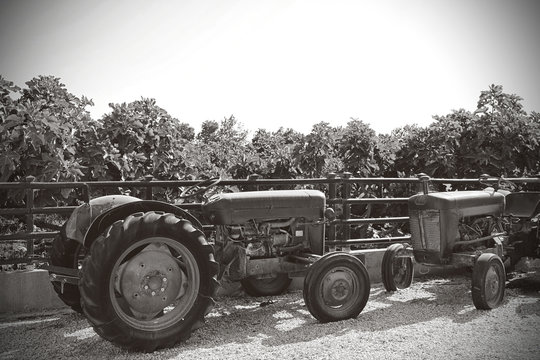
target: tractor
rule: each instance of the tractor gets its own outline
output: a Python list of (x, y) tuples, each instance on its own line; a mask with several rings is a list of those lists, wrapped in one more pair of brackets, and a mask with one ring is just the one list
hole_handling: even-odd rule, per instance
[(478, 181), (486, 187), (482, 190), (474, 190), (439, 192), (431, 192), (429, 186), (430, 178), (423, 173), (419, 177), (423, 189), (422, 193), (410, 197), (408, 202), (411, 236), (411, 244), (394, 244), (388, 247), (384, 254), (381, 269), (383, 284), (388, 292), (409, 287), (413, 279), (415, 262), (427, 266), (448, 266), (467, 268), (472, 270), (471, 290), (473, 303), (477, 309), (488, 310), (498, 307), (504, 298), (507, 269), (511, 270), (522, 257), (540, 257), (540, 192), (512, 192), (506, 189), (516, 189), (515, 184), (501, 177), (495, 180), (487, 175), (482, 175)]
[[(270, 190), (215, 194), (193, 209), (187, 210), (181, 206), (123, 195), (111, 195), (95, 198), (75, 209), (63, 228), (62, 235), (54, 241), (49, 272), (54, 288), (65, 303), (83, 314), (101, 337), (127, 349), (148, 352), (173, 345), (188, 338), (193, 330), (201, 326), (212, 308), (219, 283), (224, 277), (241, 283), (247, 294), (258, 296), (280, 295), (289, 285), (293, 276), (304, 276), (303, 295), (308, 310), (318, 321), (327, 322), (357, 317), (367, 303), (370, 290), (370, 279), (365, 266), (358, 257), (346, 252), (325, 253), (325, 225), (336, 218), (333, 210), (326, 207), (326, 196), (318, 190)], [(181, 197), (198, 196), (219, 183), (219, 179), (209, 179), (193, 185), (184, 190)], [(210, 233), (202, 224), (213, 225)]]

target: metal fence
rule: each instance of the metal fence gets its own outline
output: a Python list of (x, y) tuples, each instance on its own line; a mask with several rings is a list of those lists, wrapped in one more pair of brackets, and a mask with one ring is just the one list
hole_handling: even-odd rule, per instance
[[(328, 227), (326, 244), (330, 251), (341, 248), (376, 246), (387, 246), (392, 243), (409, 241), (410, 236), (389, 236), (381, 238), (351, 238), (351, 228), (369, 224), (384, 224), (409, 223), (406, 212), (400, 216), (369, 217), (355, 216), (351, 212), (351, 207), (361, 205), (387, 205), (406, 204), (409, 196), (431, 184), (458, 184), (479, 185), (478, 179), (431, 179), (423, 174), (413, 178), (354, 178), (349, 172), (340, 174), (330, 174), (325, 178), (297, 179), (261, 179), (256, 174), (246, 179), (233, 179), (220, 181), (219, 186), (236, 186), (245, 190), (255, 190), (287, 187), (291, 188), (314, 187), (323, 190), (327, 196), (327, 204), (334, 208), (339, 208), (340, 216), (331, 222)], [(35, 231), (36, 226), (35, 215), (56, 214), (68, 216), (77, 206), (40, 207), (35, 205), (35, 192), (41, 190), (80, 189), (82, 201), (89, 202), (92, 194), (98, 190), (105, 191), (122, 192), (118, 189), (139, 189), (140, 197), (147, 200), (154, 200), (155, 188), (180, 188), (197, 184), (201, 180), (167, 181), (154, 180), (151, 176), (146, 176), (142, 181), (54, 182), (38, 182), (32, 177), (27, 177), (25, 182), (0, 183), (0, 191), (24, 190), (24, 207), (0, 209), (0, 216), (25, 217), (26, 231), (9, 234), (0, 234), (0, 244), (17, 240), (26, 242), (26, 255), (20, 258), (0, 259), (0, 265), (26, 263), (47, 262), (49, 258), (35, 255), (34, 246), (36, 240), (51, 239), (59, 235), (59, 231)], [(387, 193), (390, 186), (405, 184), (405, 197), (388, 197)], [(365, 188), (371, 186), (371, 194), (376, 193), (377, 197), (361, 197), (353, 190), (353, 186)], [(516, 183), (540, 183), (540, 178), (511, 178), (506, 179)], [(177, 205), (189, 210), (202, 204), (192, 203)], [(498, 178), (489, 178), (490, 181), (497, 182)]]

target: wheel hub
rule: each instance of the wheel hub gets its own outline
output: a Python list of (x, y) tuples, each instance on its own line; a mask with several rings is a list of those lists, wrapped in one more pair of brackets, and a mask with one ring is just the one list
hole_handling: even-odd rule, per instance
[(183, 274), (175, 259), (168, 252), (159, 250), (150, 250), (148, 251), (142, 251), (126, 263), (122, 270), (119, 278), (120, 290), (123, 296), (128, 303), (131, 309), (141, 317), (145, 315), (152, 316), (159, 312), (176, 299), (181, 289)]
[(486, 275), (486, 283), (485, 281), (486, 286), (485, 287), (486, 297), (491, 300), (497, 296), (499, 292), (499, 279), (496, 271), (491, 267), (488, 271)]
[(322, 290), (325, 303), (329, 306), (337, 306), (341, 305), (351, 296), (353, 288), (352, 279), (350, 275), (346, 272), (342, 271), (337, 271), (329, 274), (324, 280)]

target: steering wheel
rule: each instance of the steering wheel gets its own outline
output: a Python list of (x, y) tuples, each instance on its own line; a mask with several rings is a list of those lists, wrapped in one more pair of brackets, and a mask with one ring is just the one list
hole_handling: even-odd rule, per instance
[(487, 174), (482, 174), (479, 179), (480, 184), (488, 187), (486, 189), (497, 191), (503, 190), (501, 191), (507, 191), (512, 192), (519, 188), (515, 183), (501, 176), (496, 181)]
[(489, 188), (493, 188), (493, 184), (491, 183), (494, 180), (491, 180), (491, 182), (488, 181), (491, 177), (492, 178), (490, 175), (486, 174), (481, 174), (479, 178), (479, 183)]
[(192, 197), (196, 196), (205, 192), (212, 187), (216, 185), (221, 181), (221, 177), (213, 177), (215, 178), (210, 178), (199, 182), (195, 184), (190, 186), (184, 190), (182, 192), (178, 198), (183, 199)]
[(519, 188), (518, 187), (516, 184), (509, 180), (502, 177), (502, 176), (498, 179), (497, 186), (497, 190), (503, 190), (514, 191)]

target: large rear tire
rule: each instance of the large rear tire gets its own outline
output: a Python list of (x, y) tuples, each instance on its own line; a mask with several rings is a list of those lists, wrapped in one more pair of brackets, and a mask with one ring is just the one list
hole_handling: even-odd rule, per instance
[(304, 281), (304, 288), (303, 293), (305, 304), (312, 315), (321, 322), (337, 321), (357, 317), (363, 309), (368, 301), (370, 290), (370, 282), (369, 275), (363, 263), (357, 258), (346, 253), (334, 252), (326, 255), (319, 259), (309, 268)]
[(407, 288), (411, 285), (414, 273), (414, 266), (411, 257), (404, 257), (405, 247), (403, 244), (393, 244), (387, 248), (383, 256), (381, 269), (383, 285), (387, 291), (394, 291)]
[[(65, 236), (65, 225), (61, 231), (60, 235), (54, 239), (51, 252), (51, 265), (75, 269), (79, 269), (81, 261), (86, 249), (80, 243)], [(78, 286), (74, 284), (65, 283), (63, 286), (57, 281), (52, 281), (53, 288), (61, 300), (68, 306), (78, 313), (82, 313), (82, 310), (80, 302), (80, 294)]]
[(482, 310), (488, 310), (498, 307), (504, 299), (506, 276), (504, 265), (500, 257), (492, 253), (482, 253), (474, 264), (472, 276), (472, 296), (473, 302), (476, 308)]
[(273, 278), (267, 278), (259, 279), (255, 277), (249, 277), (241, 280), (241, 284), (246, 293), (251, 296), (273, 296), (282, 294), (289, 286), (292, 280), (287, 274), (279, 274)]
[(82, 307), (87, 318), (100, 336), (124, 348), (133, 350), (150, 352), (160, 348), (169, 347), (189, 337), (192, 331), (202, 325), (204, 318), (214, 304), (213, 297), (218, 284), (216, 278), (218, 266), (214, 260), (213, 249), (206, 241), (203, 233), (186, 220), (173, 215), (160, 212), (135, 213), (114, 223), (92, 244), (89, 255), (83, 265), (84, 270), (80, 285)]

